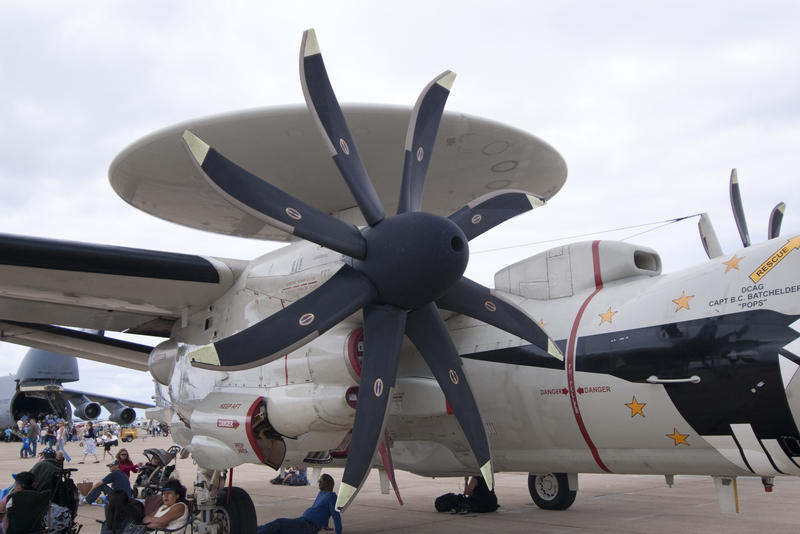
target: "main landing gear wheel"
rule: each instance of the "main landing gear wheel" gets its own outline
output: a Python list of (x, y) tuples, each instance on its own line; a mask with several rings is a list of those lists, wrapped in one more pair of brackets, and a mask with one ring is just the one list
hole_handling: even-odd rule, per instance
[(563, 473), (548, 473), (546, 474), (529, 474), (528, 483), (528, 488), (531, 496), (535, 504), (542, 509), (551, 510), (565, 510), (572, 505), (576, 497), (577, 491), (570, 491), (567, 474)]
[(217, 497), (216, 504), (222, 508), (227, 512), (227, 529), (224, 530), (224, 534), (251, 534), (257, 531), (257, 521), (256, 512), (252, 501), (248, 493), (240, 487), (232, 487), (229, 502), (228, 499), (228, 489), (222, 489), (217, 492)]

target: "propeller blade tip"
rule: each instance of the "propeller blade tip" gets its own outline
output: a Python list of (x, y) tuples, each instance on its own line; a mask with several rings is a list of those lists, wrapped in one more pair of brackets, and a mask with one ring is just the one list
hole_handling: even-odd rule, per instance
[(456, 73), (449, 70), (447, 70), (440, 76), (436, 83), (441, 86), (448, 91), (451, 91), (452, 86), (456, 77)]
[(190, 131), (189, 130), (185, 130), (182, 137), (189, 151), (201, 166), (202, 165), (210, 148), (210, 146)]
[(532, 209), (534, 209), (545, 205), (546, 201), (543, 199), (535, 195), (529, 194), (527, 194), (527, 198), (530, 203)]
[(481, 474), (486, 482), (489, 489), (491, 492), (494, 488), (494, 484), (493, 471), (491, 463), (491, 459), (484, 464), (484, 465), (480, 467)]
[(731, 170), (730, 181), (733, 184), (739, 183), (737, 170), (738, 169), (734, 168)]
[(304, 32), (302, 45), (303, 49), (303, 57), (308, 57), (313, 55), (320, 54), (320, 50), (319, 46), (314, 29), (310, 28)]
[(556, 344), (548, 337), (548, 353), (558, 359), (562, 361), (564, 360), (563, 354)]
[(193, 365), (197, 363), (215, 366), (221, 366), (219, 356), (214, 345), (207, 345), (190, 352), (187, 354), (187, 358)]
[(346, 483), (342, 482), (340, 486), (335, 507), (337, 511), (341, 512), (345, 510), (352, 500), (358, 490), (359, 489)]

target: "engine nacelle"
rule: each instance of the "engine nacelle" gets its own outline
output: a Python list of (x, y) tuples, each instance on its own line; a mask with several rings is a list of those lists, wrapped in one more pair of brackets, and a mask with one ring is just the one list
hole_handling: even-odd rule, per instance
[(91, 401), (85, 396), (81, 396), (80, 400), (72, 399), (70, 401), (74, 408), (73, 415), (84, 420), (93, 420), (99, 418), (101, 411), (101, 407), (99, 403)]
[(363, 332), (361, 328), (354, 329), (352, 325), (340, 324), (301, 351), (291, 354), (278, 369), (271, 385), (280, 386), (269, 388), (267, 404), (271, 425), (283, 436), (297, 438), (308, 433), (321, 433), (335, 435), (352, 427), (355, 412), (352, 405), (348, 404), (347, 393), (360, 379)]
[(127, 425), (133, 423), (136, 418), (136, 413), (134, 409), (127, 406), (118, 401), (109, 401), (102, 404), (110, 413), (109, 419), (112, 421), (122, 425)]
[(272, 427), (267, 417), (266, 401), (260, 396), (215, 392), (208, 395), (192, 412), (190, 423), (192, 438), (188, 447), (192, 455), (201, 467), (222, 470), (245, 463), (265, 464), (276, 469), (282, 464), (286, 451), (286, 446), (282, 438)]

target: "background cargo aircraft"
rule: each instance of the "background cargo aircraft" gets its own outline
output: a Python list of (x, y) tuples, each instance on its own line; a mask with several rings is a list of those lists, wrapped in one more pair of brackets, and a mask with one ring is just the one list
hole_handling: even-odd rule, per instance
[[(558, 76), (543, 74), (539, 69), (544, 68), (540, 65), (538, 69), (535, 69), (539, 83), (543, 79), (547, 80), (547, 89), (544, 87), (539, 87), (538, 83), (524, 82), (519, 85), (532, 88), (530, 93), (538, 95), (534, 101), (528, 101), (522, 109), (520, 104), (524, 101), (520, 97), (519, 86), (515, 87), (511, 84), (508, 85), (504, 84), (500, 88), (496, 82), (497, 78), (492, 75), (492, 71), (486, 72), (486, 76), (481, 78), (484, 82), (494, 89), (490, 91), (478, 91), (481, 95), (481, 102), (478, 106), (472, 98), (472, 104), (457, 104), (456, 107), (473, 111), (478, 111), (480, 114), (490, 116), (494, 118), (502, 118), (506, 122), (510, 122), (516, 124), (524, 124), (527, 129), (531, 129), (538, 132), (546, 131), (548, 140), (555, 141), (557, 146), (567, 154), (571, 163), (571, 173), (570, 182), (572, 186), (568, 196), (566, 190), (556, 199), (560, 202), (569, 202), (569, 204), (563, 204), (561, 210), (555, 205), (548, 210), (548, 213), (538, 211), (531, 216), (527, 218), (532, 223), (526, 227), (528, 233), (523, 240), (529, 242), (533, 240), (538, 240), (545, 236), (549, 237), (553, 235), (563, 235), (564, 231), (554, 230), (552, 226), (546, 229), (542, 227), (543, 221), (538, 218), (547, 215), (547, 221), (548, 225), (555, 225), (556, 228), (563, 228), (563, 224), (574, 222), (581, 213), (576, 213), (576, 211), (588, 212), (590, 210), (578, 208), (577, 206), (585, 206), (585, 203), (581, 204), (584, 192), (588, 191), (592, 191), (591, 195), (597, 200), (627, 198), (635, 199), (638, 201), (633, 203), (617, 201), (619, 202), (607, 202), (596, 206), (591, 211), (596, 214), (597, 219), (596, 224), (590, 225), (594, 228), (606, 228), (615, 224), (610, 222), (611, 218), (616, 214), (624, 212), (629, 217), (634, 214), (639, 204), (646, 205), (648, 210), (659, 211), (664, 212), (664, 203), (669, 203), (672, 207), (668, 213), (675, 213), (677, 207), (677, 212), (686, 212), (686, 207), (698, 202), (702, 205), (708, 204), (713, 206), (714, 197), (703, 189), (704, 184), (698, 179), (688, 185), (681, 186), (681, 181), (687, 175), (701, 176), (707, 179), (711, 176), (720, 174), (720, 169), (729, 164), (730, 158), (730, 154), (727, 155), (724, 162), (720, 165), (719, 160), (721, 154), (709, 149), (708, 141), (699, 143), (698, 154), (702, 154), (702, 158), (696, 158), (688, 161), (680, 155), (685, 153), (679, 149), (674, 148), (674, 145), (665, 151), (659, 146), (657, 153), (635, 148), (635, 146), (640, 146), (640, 136), (636, 136), (636, 139), (626, 137), (621, 139), (613, 134), (619, 130), (615, 128), (614, 120), (604, 121), (608, 123), (609, 131), (612, 134), (608, 136), (594, 136), (590, 135), (591, 129), (586, 130), (580, 123), (576, 122), (579, 116), (585, 116), (589, 115), (588, 111), (591, 110), (591, 116), (596, 116), (596, 112), (602, 116), (606, 116), (602, 113), (609, 112), (609, 117), (620, 118), (619, 114), (611, 113), (610, 110), (620, 110), (619, 105), (615, 105), (607, 106), (602, 104), (593, 109), (590, 101), (588, 109), (586, 100), (578, 101), (571, 99), (567, 96), (561, 95), (556, 99), (544, 97), (544, 100), (549, 100), (548, 109), (552, 109), (553, 102), (569, 102), (570, 106), (558, 106), (557, 113), (552, 114), (559, 118), (554, 121), (548, 121), (548, 115), (535, 113), (536, 121), (530, 119), (531, 114), (527, 108), (532, 105), (534, 109), (539, 109), (539, 103), (542, 99), (542, 95), (539, 91), (540, 88), (544, 90), (549, 90), (551, 83), (556, 83), (557, 87), (564, 87), (557, 84), (556, 80)], [(666, 252), (663, 256), (666, 266), (672, 262), (671, 271), (675, 270), (674, 266), (679, 256), (681, 262), (689, 263), (687, 257), (695, 249), (700, 250), (700, 247), (695, 247), (693, 243), (688, 243), (684, 240), (681, 245), (685, 250), (687, 255), (680, 255), (676, 254), (672, 244), (673, 239), (665, 239), (657, 248), (662, 252)], [(200, 113), (200, 111), (186, 111), (188, 108), (166, 105), (159, 108), (158, 121), (165, 121), (172, 120), (163, 117), (168, 116), (164, 114), (169, 107), (169, 113), (176, 114), (181, 117)], [(622, 174), (629, 180), (633, 177), (640, 177), (638, 181), (633, 181), (623, 189), (618, 189), (613, 186), (613, 182), (610, 177), (615, 172)], [(759, 166), (763, 163), (770, 162), (774, 164), (780, 159), (773, 157), (769, 157), (770, 151), (760, 151), (756, 160)], [(664, 185), (664, 190), (652, 196), (641, 190), (644, 185), (651, 185), (655, 183), (659, 183)], [(691, 136), (686, 137), (686, 132), (691, 131), (696, 134), (695, 128), (679, 128), (681, 131), (681, 138), (684, 139), (693, 146), (698, 145), (698, 141), (695, 137)], [(504, 114), (502, 109), (491, 108), (491, 112), (485, 111), (493, 104), (499, 100), (503, 100), (508, 103), (508, 108), (513, 111), (509, 114)], [(639, 114), (645, 113), (649, 115), (654, 111), (652, 108), (627, 108), (631, 103), (627, 92), (625, 92), (625, 97), (620, 99), (625, 101), (624, 109), (638, 109)], [(749, 143), (745, 145), (740, 145), (728, 136), (723, 138), (732, 145), (743, 147), (741, 156), (746, 157), (752, 147)], [(728, 87), (724, 84), (726, 91), (711, 91), (720, 98), (724, 96), (728, 97), (733, 93), (738, 93), (736, 86)], [(586, 86), (581, 84), (580, 92), (587, 92), (587, 95), (598, 96), (598, 85), (595, 80), (590, 83), (592, 90), (588, 92)], [(261, 93), (265, 88), (259, 87), (258, 92), (259, 96), (258, 101), (280, 102), (287, 101), (287, 98), (281, 97), (280, 98), (270, 97), (264, 98)], [(225, 109), (234, 106), (240, 106), (243, 104), (237, 101), (237, 104), (221, 104), (217, 103), (210, 105), (206, 105), (203, 109)], [(232, 253), (230, 248), (219, 247), (218, 250), (224, 250), (226, 256), (252, 257), (256, 254), (249, 252), (236, 254)], [(765, 167), (758, 175), (777, 180), (781, 178), (780, 173), (774, 172), (770, 172)], [(764, 131), (758, 138), (761, 141), (767, 139), (766, 135), (782, 130), (771, 123), (770, 125), (769, 132)], [(646, 156), (648, 162), (647, 166), (643, 165), (635, 166), (632, 170), (628, 164), (629, 158), (633, 158), (633, 161), (640, 161)], [(675, 126), (673, 122), (665, 122), (658, 119), (657, 113), (652, 120), (648, 120), (648, 126), (655, 124), (662, 124)], [(500, 234), (495, 232), (496, 237), (488, 242), (490, 245), (495, 243), (500, 237), (506, 238), (511, 232), (505, 231)], [(497, 65), (502, 64), (502, 59), (508, 56), (501, 53), (496, 53), (492, 56), (497, 59), (497, 64), (493, 60), (492, 65)], [(677, 77), (686, 82), (691, 83), (697, 79), (690, 72), (682, 77)], [(773, 154), (781, 153), (781, 144), (774, 142), (770, 144)], [(463, 83), (468, 80), (460, 80), (458, 87), (459, 91), (455, 94), (463, 94), (462, 91), (470, 89)], [(359, 146), (365, 159), (370, 157), (359, 136)], [(434, 156), (434, 166), (437, 157), (441, 156), (442, 152), (442, 144), (438, 143), (436, 150), (436, 156)], [(742, 111), (750, 108), (745, 105), (738, 108), (738, 113), (742, 115), (743, 121), (748, 115)], [(134, 124), (133, 129), (139, 128), (140, 130), (145, 127), (141, 122), (125, 122), (128, 124)], [(158, 239), (163, 241), (167, 234), (173, 235), (172, 231), (159, 232)], [(394, 194), (387, 198), (382, 198), (388, 205), (396, 200), (396, 195)], [(386, 93), (386, 99), (391, 99), (387, 91), (379, 90), (377, 92), (381, 97), (383, 101)], [(675, 201), (674, 188), (683, 192), (680, 196), (680, 202)], [(105, 242), (126, 242), (116, 240), (116, 232), (113, 237), (105, 237)], [(592, 184), (598, 184), (603, 184), (601, 193), (591, 188)], [(585, 79), (583, 74), (589, 74), (590, 79), (594, 80), (591, 76), (591, 73), (577, 67), (577, 71), (582, 72), (581, 79)], [(170, 91), (162, 91), (162, 93), (170, 93), (172, 89), (180, 91), (181, 85), (177, 84), (170, 87)], [(579, 84), (574, 84), (575, 77), (568, 77), (568, 84), (577, 88)], [(402, 132), (406, 128), (402, 125), (399, 129), (401, 133), (397, 136), (401, 144), (403, 136)], [(116, 220), (118, 215), (124, 218), (124, 210), (115, 210), (120, 213), (115, 213), (113, 219)], [(436, 181), (436, 172), (434, 167), (431, 172), (431, 182)], [(204, 243), (202, 245), (198, 245), (197, 250), (208, 249), (210, 248), (208, 244)], [(374, 98), (375, 92), (374, 87), (370, 86), (369, 98)], [(164, 245), (145, 244), (140, 242), (140, 246), (151, 247), (162, 246)], [(524, 46), (520, 50), (529, 51), (538, 47)], [(489, 285), (490, 276), (489, 275), (480, 280)], [(282, 72), (282, 70), (268, 67), (268, 72)], [(665, 176), (670, 176), (670, 185), (667, 189), (667, 181), (662, 179)], [(659, 157), (661, 152), (669, 152), (668, 158)], [(765, 79), (760, 76), (758, 77), (748, 77), (752, 81)], [(138, 232), (145, 236), (150, 233), (142, 230), (137, 227)], [(732, 250), (730, 244), (731, 240), (727, 239), (726, 250)], [(313, 131), (306, 136), (312, 140), (308, 143), (313, 144)], [(782, 85), (778, 82), (769, 86), (776, 89)], [(619, 150), (622, 156), (615, 156), (612, 149)], [(196, 89), (201, 84), (190, 84), (194, 89), (194, 93), (197, 93)], [(416, 56), (418, 60), (422, 61), (426, 56), (424, 54)], [(553, 51), (556, 54), (562, 51), (557, 45)], [(558, 219), (556, 212), (566, 215), (562, 219)], [(651, 133), (660, 131), (647, 128), (645, 131)], [(669, 131), (664, 132), (664, 138), (670, 138)], [(652, 203), (655, 198), (664, 200), (655, 204)], [(468, 73), (465, 68), (459, 67), (460, 71), (465, 74)], [(358, 95), (358, 92), (348, 91), (351, 99), (353, 94)], [(482, 98), (491, 93), (494, 97), (490, 99)], [(393, 169), (395, 173), (399, 173), (399, 162), (397, 167)], [(510, 53), (512, 57), (518, 49), (514, 48)], [(775, 187), (775, 190), (780, 191), (788, 188)], [(62, 233), (58, 233), (55, 231), (50, 235), (65, 235)], [(126, 87), (126, 94), (131, 93), (130, 87)], [(564, 63), (563, 57), (554, 61)], [(397, 64), (404, 64), (397, 61), (390, 61), (390, 63)], [(649, 170), (643, 173), (637, 171), (642, 171), (646, 166)], [(648, 139), (652, 143), (652, 136), (643, 136)], [(622, 115), (627, 120), (632, 119), (628, 115)], [(672, 161), (675, 166), (670, 166), (667, 160)], [(751, 159), (750, 166), (757, 164)], [(635, 420), (640, 420), (641, 416), (636, 415)], [(341, 86), (337, 78), (337, 89)], [(180, 245), (175, 245), (174, 249), (180, 249)], [(679, 313), (685, 313), (686, 309), (681, 309)], [(77, 238), (78, 234), (71, 236), (72, 239)], [(685, 448), (685, 445), (678, 445), (678, 448)], [(655, 98), (659, 103), (663, 103), (659, 98)], [(525, 56), (530, 58), (530, 55), (526, 51)], [(710, 108), (704, 107), (703, 109), (708, 112)], [(704, 31), (708, 30), (708, 26), (704, 26)], [(737, 153), (737, 162), (741, 161)], [(714, 171), (710, 172), (710, 167), (714, 167)], [(643, 236), (637, 239), (644, 239), (648, 236)], [(595, 45), (602, 42), (602, 40), (598, 40)], [(448, 52), (446, 57), (450, 58), (450, 52)], [(334, 32), (327, 32), (326, 35), (330, 35)], [(609, 79), (615, 79), (615, 76), (610, 76)], [(15, 230), (24, 233), (26, 230)], [(678, 118), (675, 114), (670, 118)], [(591, 172), (587, 172), (587, 168), (591, 168)], [(507, 225), (503, 225), (503, 229), (506, 230)], [(586, 137), (581, 138), (580, 132)], [(720, 218), (716, 217), (717, 222), (720, 222)], [(769, 94), (774, 94), (770, 88)], [(46, 190), (52, 192), (52, 187)], [(768, 188), (764, 186), (763, 190), (766, 191)], [(697, 211), (696, 209), (690, 208), (691, 211)], [(591, 177), (591, 180), (587, 179), (587, 175)], [(510, 95), (514, 95), (514, 98), (509, 98)], [(725, 107), (724, 104), (720, 103), (721, 107)], [(661, 177), (661, 180), (656, 180), (657, 177)], [(686, 191), (691, 191), (691, 194), (687, 194)], [(626, 403), (632, 400), (627, 398)], [(460, 53), (460, 51), (452, 51), (455, 53)], [(73, 154), (80, 154), (80, 152), (74, 152)], [(621, 165), (623, 159), (625, 166)], [(603, 325), (608, 327), (608, 322)], [(525, 75), (521, 71), (519, 75)], [(338, 177), (332, 177), (332, 179), (338, 179)], [(639, 216), (637, 220), (643, 220)], [(46, 231), (43, 235), (49, 235)], [(645, 413), (648, 407), (644, 407)], [(672, 428), (668, 431), (672, 434)], [(124, 138), (126, 135), (119, 134)], [(775, 54), (770, 56), (776, 58)], [(222, 151), (223, 147), (218, 146)], [(92, 196), (95, 199), (100, 197)], [(519, 257), (520, 260), (525, 254)], [(332, 53), (330, 57), (335, 57)], [(257, 70), (251, 68), (250, 71)], [(345, 78), (355, 78), (352, 76)], [(272, 88), (272, 83), (268, 85)], [(241, 87), (246, 87), (250, 85), (245, 85)], [(607, 93), (599, 93), (605, 94), (607, 99)], [(598, 99), (602, 102), (602, 97)], [(123, 105), (121, 109), (126, 109)], [(115, 113), (114, 117), (119, 117)], [(557, 123), (561, 127), (556, 127)], [(570, 139), (575, 136), (575, 140)], [(53, 143), (48, 143), (49, 147)], [(635, 188), (632, 192), (630, 188)], [(792, 201), (789, 205), (794, 205)], [(86, 215), (91, 216), (91, 212)], [(560, 222), (554, 222), (553, 216), (555, 220)], [(74, 222), (70, 224), (74, 227)], [(171, 247), (165, 246), (165, 248), (173, 248)], [(681, 88), (685, 87), (682, 83)], [(722, 230), (726, 229), (723, 225)], [(762, 75), (765, 72), (760, 71)], [(713, 79), (717, 76), (711, 76)], [(597, 152), (595, 155), (593, 149)], [(426, 203), (428, 198), (426, 194)], [(258, 246), (258, 243), (252, 246)], [(221, 91), (218, 87), (216, 90)], [(602, 131), (607, 132), (604, 128)], [(747, 173), (746, 176), (752, 175)], [(307, 199), (304, 195), (302, 198)], [(469, 244), (473, 245), (474, 241)], [(693, 49), (695, 45), (691, 45)], [(701, 76), (704, 81), (706, 79)], [(204, 87), (208, 88), (204, 83)], [(342, 94), (346, 94), (343, 90)], [(591, 138), (591, 142), (587, 141)], [(695, 189), (696, 185), (699, 189)], [(507, 23), (511, 21), (504, 21)], [(236, 78), (240, 80), (243, 78)], [(253, 85), (260, 85), (256, 83)], [(63, 138), (66, 140), (67, 136)], [(625, 194), (620, 193), (624, 191)]]
[[(77, 358), (73, 357), (40, 349), (30, 349), (23, 358), (16, 374), (0, 377), (0, 428), (14, 427), (22, 415), (55, 414), (68, 421), (72, 421), (72, 416), (86, 420), (94, 420), (100, 417), (102, 408), (106, 408), (109, 420), (122, 424), (131, 424), (136, 418), (135, 408), (152, 408), (152, 404), (116, 398), (106, 395), (64, 388), (63, 384), (80, 380)], [(74, 331), (74, 336), (81, 336), (81, 332)]]

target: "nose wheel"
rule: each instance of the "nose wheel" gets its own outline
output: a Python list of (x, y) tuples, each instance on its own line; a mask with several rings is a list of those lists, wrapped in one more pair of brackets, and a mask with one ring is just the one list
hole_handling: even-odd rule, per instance
[(569, 478), (566, 473), (549, 473), (545, 474), (529, 474), (528, 483), (529, 492), (535, 504), (542, 509), (551, 510), (565, 510), (571, 506), (576, 498), (577, 490), (570, 490)]

